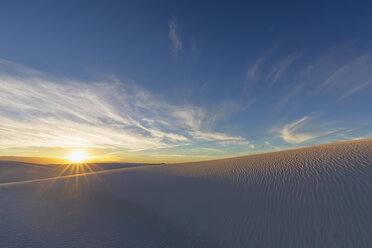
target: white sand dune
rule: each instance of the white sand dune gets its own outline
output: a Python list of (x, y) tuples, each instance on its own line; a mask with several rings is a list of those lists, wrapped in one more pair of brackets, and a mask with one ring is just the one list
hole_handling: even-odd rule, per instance
[(173, 247), (317, 247), (372, 247), (372, 139), (323, 145), (288, 151), (196, 163), (149, 166), (99, 172), (92, 174), (12, 184), (8, 181), (0, 185), (0, 247)]

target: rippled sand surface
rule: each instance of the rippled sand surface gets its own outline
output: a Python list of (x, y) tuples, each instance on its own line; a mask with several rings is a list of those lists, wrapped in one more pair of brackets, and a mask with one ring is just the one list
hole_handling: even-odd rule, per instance
[(169, 165), (159, 165), (103, 171), (84, 175), (24, 182), (0, 184), (0, 247), (284, 247), (372, 247), (372, 139), (329, 144), (288, 151), (204, 162)]

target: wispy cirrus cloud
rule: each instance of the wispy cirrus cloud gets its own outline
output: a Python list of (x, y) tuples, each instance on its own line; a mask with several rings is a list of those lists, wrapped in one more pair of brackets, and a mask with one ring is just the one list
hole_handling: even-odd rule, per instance
[(171, 55), (177, 56), (182, 50), (182, 42), (177, 33), (177, 22), (173, 17), (168, 23), (169, 31), (169, 35), (171, 42)]
[(345, 94), (340, 97), (340, 99), (346, 98), (347, 97), (355, 93), (368, 86), (372, 84), (372, 78), (369, 80), (365, 81), (365, 82), (355, 86), (347, 91)]
[(322, 92), (328, 92), (332, 94), (337, 94), (338, 99), (342, 100), (356, 93), (372, 84), (372, 53), (357, 54), (351, 53), (353, 55), (347, 55), (346, 58), (340, 58), (339, 51), (333, 51), (332, 53), (324, 55), (313, 65), (309, 66), (306, 70), (306, 77), (311, 76), (313, 80), (320, 81), (311, 92), (311, 95), (318, 94)]
[(287, 94), (283, 96), (280, 100), (273, 108), (273, 112), (275, 112), (279, 110), (284, 108), (290, 100), (297, 96), (304, 88), (304, 84), (294, 85), (293, 87)]
[[(355, 73), (362, 66), (368, 62), (368, 54), (366, 54), (356, 58), (349, 62), (341, 66), (320, 84), (318, 88), (320, 90), (333, 85), (335, 84), (339, 84), (351, 77), (355, 79)], [(354, 75), (350, 75), (350, 74), (354, 74)]]
[(262, 71), (262, 68), (264, 63), (272, 52), (272, 50), (270, 50), (266, 52), (256, 60), (254, 64), (249, 66), (247, 72), (247, 80), (250, 81), (254, 81), (258, 79), (261, 75)]
[(287, 124), (276, 130), (278, 134), (278, 136), (288, 143), (297, 144), (305, 142), (316, 138), (334, 133), (337, 130), (318, 131), (320, 130), (314, 131), (302, 131), (301, 128), (303, 128), (305, 124), (309, 121), (309, 117), (308, 116), (304, 116), (303, 118)]
[(293, 53), (277, 62), (275, 66), (271, 69), (267, 76), (268, 79), (271, 79), (272, 83), (268, 86), (270, 87), (280, 78), (289, 67), (292, 64), (298, 59), (302, 56), (302, 53)]
[(209, 141), (213, 141), (217, 140), (222, 141), (228, 141), (232, 142), (237, 141), (243, 142), (241, 141), (246, 141), (243, 137), (237, 136), (239, 137), (230, 136), (222, 133), (214, 132), (203, 132), (199, 130), (194, 130), (188, 133), (192, 136), (200, 140)]
[(241, 137), (236, 137), (214, 131), (211, 127), (205, 128), (203, 123), (208, 122), (209, 115), (206, 110), (196, 106), (171, 104), (163, 98), (133, 84), (120, 81), (113, 77), (94, 81), (82, 81), (63, 78), (58, 78), (17, 65), (6, 61), (2, 61), (0, 71), (0, 148), (61, 147), (90, 147), (99, 148), (122, 149), (130, 151), (173, 147), (208, 140), (218, 142), (236, 140), (246, 140)]
[[(273, 85), (282, 77), (290, 66), (300, 58), (303, 54), (299, 52), (292, 53), (282, 58), (273, 55), (275, 49), (270, 49), (265, 52), (252, 64), (248, 66), (247, 75), (246, 73), (247, 82), (243, 91), (247, 91), (247, 87), (252, 87), (258, 82), (260, 82), (261, 88), (264, 84), (266, 90), (270, 90)], [(271, 58), (269, 61), (269, 57)]]
[[(350, 46), (344, 46), (327, 49), (327, 53), (315, 58), (310, 54), (298, 52), (292, 52), (285, 55), (265, 52), (247, 68), (247, 81), (242, 91), (250, 93), (249, 97), (255, 100), (255, 106), (262, 108), (267, 108), (265, 112), (270, 113), (263, 117), (262, 125), (267, 125), (270, 135), (274, 134), (289, 147), (298, 146), (298, 144), (313, 144), (339, 141), (345, 139), (342, 135), (348, 126), (359, 129), (353, 135), (359, 137), (368, 131), (360, 129), (360, 120), (370, 120), (369, 116), (364, 113), (368, 99), (368, 94), (372, 89), (372, 54), (370, 50), (361, 52), (357, 49)], [(353, 101), (353, 105), (345, 105), (343, 116), (340, 115), (340, 105), (339, 100)], [(297, 115), (303, 113), (303, 118), (283, 124), (283, 120)], [(326, 115), (328, 122), (315, 121), (314, 114)], [(337, 122), (342, 124), (342, 129), (331, 127)], [(282, 126), (271, 126), (274, 121), (279, 121)], [(352, 116), (359, 116), (359, 119), (347, 118), (348, 113)], [(351, 97), (358, 94), (363, 98), (359, 100)], [(349, 107), (355, 105), (354, 109)], [(361, 103), (357, 107), (356, 103)]]
[[(336, 48), (325, 54), (301, 69), (296, 73), (290, 75), (299, 82), (296, 84), (306, 85), (306, 89), (310, 96), (322, 92), (326, 92), (337, 95), (336, 99), (342, 100), (350, 96), (371, 85), (372, 75), (372, 54), (368, 52), (362, 54), (351, 51), (353, 49), (346, 47)], [(281, 59), (273, 58), (274, 63), (268, 62), (268, 58), (272, 53), (271, 49), (260, 56), (252, 65), (248, 67), (247, 76), (248, 82), (253, 82), (260, 81), (260, 85), (266, 85), (266, 90), (270, 90), (276, 83), (280, 79), (281, 79), (288, 69), (304, 55), (302, 52), (294, 52)]]

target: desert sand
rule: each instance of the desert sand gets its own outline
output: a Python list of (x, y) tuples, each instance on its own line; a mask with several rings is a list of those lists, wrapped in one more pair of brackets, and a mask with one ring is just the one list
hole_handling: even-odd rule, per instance
[(151, 247), (299, 247), (329, 248), (334, 247), (372, 247), (372, 138), (272, 153), (202, 162), (167, 165), (155, 165), (116, 169), (112, 167), (83, 174), (69, 176), (65, 174), (58, 178), (49, 169), (39, 165), (17, 164), (0, 163), (0, 247)]

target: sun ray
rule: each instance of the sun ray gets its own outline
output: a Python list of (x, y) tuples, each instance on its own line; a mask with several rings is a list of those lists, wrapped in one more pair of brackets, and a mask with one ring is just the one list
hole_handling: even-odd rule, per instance
[(54, 180), (51, 180), (49, 184), (41, 190), (41, 194), (45, 193), (46, 191), (54, 185), (59, 178), (66, 178), (66, 187), (74, 187), (76, 194), (78, 194), (80, 190), (80, 186), (84, 186), (78, 184), (83, 184), (87, 187), (90, 187), (90, 183), (89, 180), (93, 179), (101, 181), (101, 178), (96, 174), (103, 169), (97, 164), (84, 162), (92, 157), (87, 156), (84, 150), (75, 149), (71, 151), (71, 152), (68, 156), (63, 158), (70, 160), (71, 162), (67, 164), (56, 165), (53, 173)]

